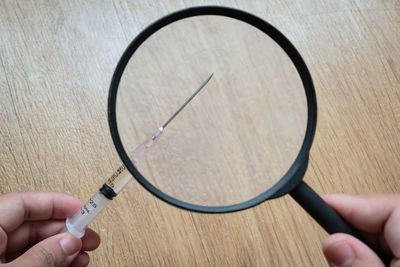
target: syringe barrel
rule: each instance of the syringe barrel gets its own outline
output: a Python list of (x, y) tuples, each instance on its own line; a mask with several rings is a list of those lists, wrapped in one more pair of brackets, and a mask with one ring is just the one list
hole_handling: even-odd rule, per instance
[(86, 229), (89, 224), (99, 213), (111, 200), (106, 197), (99, 191), (91, 197), (87, 203), (77, 212), (71, 217), (66, 219), (66, 230), (72, 234), (79, 238), (83, 237)]
[[(124, 165), (122, 165), (116, 170), (112, 176), (108, 178), (106, 182), (100, 190), (94, 195), (89, 200), (80, 210), (71, 217), (66, 219), (66, 226), (63, 232), (67, 231), (80, 238), (84, 236), (85, 230), (90, 223), (110, 201), (113, 197), (117, 195), (130, 180), (132, 176)], [(161, 126), (154, 134), (150, 136), (134, 150), (131, 152), (131, 161), (136, 165), (140, 160), (144, 158), (154, 144), (156, 144), (163, 132), (163, 128)]]
[(130, 173), (124, 165), (121, 165), (107, 180), (105, 184), (117, 195), (124, 187), (130, 180), (132, 176), (131, 175)]
[[(153, 146), (153, 145), (157, 143), (163, 132), (163, 128), (161, 126), (154, 134), (149, 136), (138, 146), (131, 152), (130, 159), (134, 165), (135, 165), (144, 158)], [(123, 165), (119, 167), (109, 179), (107, 179), (106, 183), (117, 195), (130, 180), (132, 176), (125, 166)]]

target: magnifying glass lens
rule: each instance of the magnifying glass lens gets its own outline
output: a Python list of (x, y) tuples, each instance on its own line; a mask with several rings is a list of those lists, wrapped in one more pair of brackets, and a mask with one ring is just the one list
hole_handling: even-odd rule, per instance
[(267, 35), (250, 25), (234, 19), (218, 16), (200, 16), (185, 19), (169, 24), (149, 37), (132, 56), (124, 71), (118, 88), (116, 110), (118, 130), (124, 149), (128, 154), (168, 119), (213, 72), (213, 77), (204, 88), (166, 128), (160, 141), (145, 158), (135, 166), (143, 177), (159, 190), (173, 198), (191, 204), (206, 206), (224, 206), (237, 204), (250, 200), (266, 191), (280, 180), (292, 165), (302, 145), (307, 125), (307, 103), (304, 88), (295, 66), (280, 46)]

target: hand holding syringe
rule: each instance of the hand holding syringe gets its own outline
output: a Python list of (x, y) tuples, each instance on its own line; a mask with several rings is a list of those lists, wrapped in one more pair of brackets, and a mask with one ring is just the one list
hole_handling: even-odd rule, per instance
[[(81, 239), (85, 233), (85, 230), (89, 224), (97, 215), (123, 188), (130, 180), (132, 176), (124, 165), (121, 165), (114, 173), (103, 185), (97, 193), (93, 195), (85, 205), (76, 213), (71, 217), (66, 219), (66, 226), (63, 232), (67, 231)], [(145, 141), (133, 150), (130, 156), (131, 161), (135, 164), (144, 158), (153, 145), (157, 143), (167, 125), (180, 113), (183, 109), (201, 90), (208, 82), (214, 74), (211, 74), (208, 78), (166, 122), (152, 135), (148, 137)]]

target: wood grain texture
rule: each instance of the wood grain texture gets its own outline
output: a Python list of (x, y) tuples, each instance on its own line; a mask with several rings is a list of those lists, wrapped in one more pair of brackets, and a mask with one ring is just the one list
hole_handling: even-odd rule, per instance
[[(320, 194), (339, 192), (348, 193), (399, 192), (400, 154), (400, 5), (398, 1), (186, 1), (127, 1), (123, 0), (85, 1), (18, 1), (6, 0), (0, 2), (0, 134), (0, 165), (1, 193), (32, 190), (51, 190), (69, 193), (85, 201), (120, 163), (109, 134), (106, 110), (108, 88), (114, 68), (126, 46), (143, 28), (156, 19), (175, 10), (194, 5), (216, 4), (236, 7), (258, 15), (275, 26), (289, 38), (304, 58), (311, 73), (315, 84), (319, 107), (317, 131), (305, 180)], [(217, 215), (193, 213), (177, 209), (154, 198), (134, 180), (91, 226), (102, 236), (102, 246), (91, 255), (92, 266), (325, 266), (320, 244), (327, 234), (288, 196), (262, 204), (252, 209), (231, 214)]]

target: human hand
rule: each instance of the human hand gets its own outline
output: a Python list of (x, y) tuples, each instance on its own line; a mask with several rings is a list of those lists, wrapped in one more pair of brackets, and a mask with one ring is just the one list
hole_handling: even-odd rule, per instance
[[(361, 235), (372, 244), (393, 256), (390, 267), (400, 267), (400, 195), (387, 195), (365, 195), (361, 196), (351, 195), (327, 195), (322, 198), (347, 221), (360, 231)], [(324, 241), (323, 250), (325, 256), (330, 266), (356, 267), (373, 266), (385, 266), (377, 255), (366, 245), (357, 239), (347, 234), (338, 233), (330, 236)]]
[(87, 228), (85, 236), (81, 239), (75, 237), (69, 233), (58, 234), (65, 226), (65, 219), (75, 213), (83, 204), (80, 200), (64, 194), (49, 192), (31, 192), (27, 193), (13, 193), (5, 194), (0, 196), (0, 263), (10, 262), (3, 266), (43, 266), (47, 267), (54, 266), (86, 266), (89, 262), (89, 255), (84, 251), (90, 251), (96, 249), (100, 243), (100, 237), (93, 231)]

